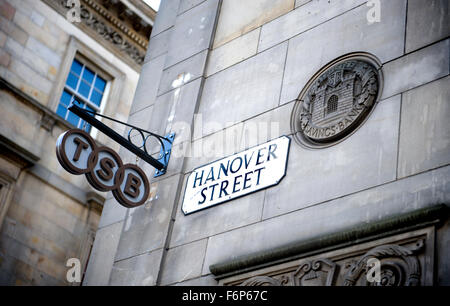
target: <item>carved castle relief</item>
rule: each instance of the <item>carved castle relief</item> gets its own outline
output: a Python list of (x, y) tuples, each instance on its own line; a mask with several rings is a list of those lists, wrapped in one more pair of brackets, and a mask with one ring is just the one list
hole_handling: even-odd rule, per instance
[(314, 148), (333, 144), (350, 134), (360, 125), (372, 110), (379, 96), (381, 81), (380, 73), (374, 63), (361, 57), (357, 57), (335, 62), (328, 68), (324, 68), (309, 84), (301, 93), (296, 105), (291, 123), (297, 139), (304, 145)]

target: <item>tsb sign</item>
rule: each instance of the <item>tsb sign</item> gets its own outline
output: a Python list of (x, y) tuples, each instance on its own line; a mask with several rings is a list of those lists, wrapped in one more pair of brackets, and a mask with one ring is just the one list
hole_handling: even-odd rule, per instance
[(149, 182), (144, 172), (134, 164), (124, 164), (118, 154), (106, 146), (98, 147), (90, 135), (84, 131), (79, 129), (72, 129), (60, 135), (57, 141), (56, 152), (58, 160), (64, 169), (73, 174), (78, 175), (85, 174), (88, 181), (95, 189), (105, 192), (111, 191), (118, 202), (125, 207), (130, 208), (141, 205), (147, 200), (149, 193)]

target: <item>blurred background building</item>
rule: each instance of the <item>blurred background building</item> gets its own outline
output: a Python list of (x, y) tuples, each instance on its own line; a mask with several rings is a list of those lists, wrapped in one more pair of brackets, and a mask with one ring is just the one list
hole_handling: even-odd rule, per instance
[[(108, 195), (99, 193), (90, 187), (84, 178), (71, 175), (60, 166), (55, 155), (55, 139), (67, 129), (78, 127), (86, 130), (100, 143), (119, 150), (119, 146), (72, 114), (66, 109), (73, 99), (79, 100), (84, 108), (94, 110), (122, 121), (127, 120), (143, 63), (156, 12), (141, 0), (0, 0), (0, 250), (0, 285), (67, 285), (66, 274), (67, 270), (66, 263), (69, 258), (80, 259), (82, 277), (89, 257), (105, 199)], [(121, 134), (124, 127), (112, 122), (106, 123)]]

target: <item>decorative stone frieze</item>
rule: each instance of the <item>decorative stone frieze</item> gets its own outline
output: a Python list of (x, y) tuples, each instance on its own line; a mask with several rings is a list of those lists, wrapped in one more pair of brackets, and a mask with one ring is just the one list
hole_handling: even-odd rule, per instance
[[(121, 58), (135, 69), (139, 71), (144, 59), (152, 27), (152, 26), (118, 0), (80, 0), (80, 22), (73, 22), (73, 24), (80, 28), (108, 49)], [(72, 1), (66, 0), (42, 0), (66, 18), (68, 13), (73, 7)]]
[[(289, 267), (288, 272), (273, 272), (266, 275), (257, 275), (244, 280), (240, 282), (233, 282), (228, 285), (252, 286), (415, 286), (424, 285), (422, 280), (423, 261), (423, 251), (425, 247), (425, 241), (420, 238), (406, 245), (396, 244), (385, 244), (374, 247), (360, 256), (343, 255), (333, 258), (319, 258), (310, 260), (306, 260), (295, 266)], [(379, 263), (379, 272), (378, 279), (373, 281), (367, 276), (372, 272), (372, 267), (369, 263), (374, 260)], [(338, 258), (350, 256), (343, 261)], [(421, 254), (422, 260), (418, 259)]]

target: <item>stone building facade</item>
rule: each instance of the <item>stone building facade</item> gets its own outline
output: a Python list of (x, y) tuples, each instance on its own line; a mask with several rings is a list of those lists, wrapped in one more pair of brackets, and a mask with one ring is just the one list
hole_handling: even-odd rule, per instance
[[(71, 265), (65, 266), (70, 258), (79, 259), (82, 279), (89, 256), (105, 199), (109, 195), (99, 193), (90, 187), (83, 178), (70, 175), (59, 165), (55, 153), (56, 138), (62, 133), (75, 126), (88, 129), (98, 142), (119, 150), (119, 146), (100, 133), (91, 129), (66, 110), (72, 96), (80, 99), (85, 107), (90, 106), (104, 114), (125, 121), (129, 114), (156, 12), (139, 1), (84, 1), (48, 0), (0, 0), (0, 228), (0, 285), (80, 285), (80, 281), (69, 284), (66, 274)], [(107, 123), (117, 131), (124, 132), (123, 126)]]
[[(171, 0), (162, 2), (155, 23), (129, 120), (133, 124), (161, 135), (176, 132), (172, 156), (165, 175), (154, 178), (154, 169), (141, 160), (137, 164), (146, 171), (151, 183), (150, 196), (144, 205), (130, 209), (122, 208), (112, 198), (106, 201), (83, 285), (450, 285), (448, 206), (450, 202), (449, 47), (449, 2), (445, 0), (345, 0), (251, 0)], [(378, 78), (374, 99), (365, 107), (372, 107), (356, 129), (338, 142), (325, 146), (307, 147), (297, 140), (299, 119), (295, 110), (301, 101), (298, 97), (323, 68), (339, 58), (363, 56), (373, 58)], [(187, 215), (182, 210), (187, 179), (199, 167), (284, 135), (290, 136), (291, 141), (285, 177), (275, 186)], [(370, 280), (371, 261), (380, 268), (380, 280)]]

